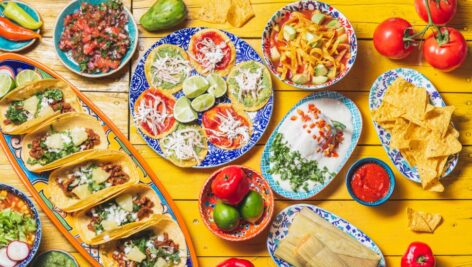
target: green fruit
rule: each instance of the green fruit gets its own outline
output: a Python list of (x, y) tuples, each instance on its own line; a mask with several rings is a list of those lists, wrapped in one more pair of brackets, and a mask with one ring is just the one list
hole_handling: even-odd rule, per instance
[(255, 223), (256, 222), (260, 219), (263, 214), (264, 208), (264, 201), (262, 197), (258, 192), (254, 191), (251, 190), (243, 200), (241, 205), (240, 206), (240, 211), (243, 219), (251, 223)]
[(239, 226), (240, 216), (238, 210), (232, 206), (228, 205), (224, 203), (217, 203), (213, 211), (213, 218), (217, 226), (222, 230), (227, 231), (231, 231), (235, 229)]
[(150, 31), (154, 31), (172, 28), (177, 25), (184, 21), (187, 15), (187, 10), (185, 5), (182, 0), (157, 0), (140, 19), (140, 23), (146, 30)]
[(15, 88), (16, 85), (14, 80), (12, 79), (10, 75), (4, 73), (0, 73), (0, 98), (7, 94), (10, 91)]
[(16, 84), (17, 86), (21, 86), (27, 83), (34, 81), (40, 80), (42, 79), (41, 75), (37, 72), (29, 69), (27, 69), (20, 71), (16, 76)]
[(192, 99), (197, 97), (205, 93), (206, 92), (210, 85), (208, 81), (204, 78), (204, 77), (196, 75), (198, 76), (193, 76), (188, 78), (184, 80), (183, 85), (183, 92), (187, 97)]
[(176, 120), (182, 123), (188, 123), (193, 121), (197, 119), (198, 117), (197, 113), (192, 109), (191, 104), (189, 99), (183, 96), (179, 98), (176, 102), (174, 106), (174, 111), (173, 113)]
[(216, 99), (217, 98), (221, 97), (226, 94), (227, 90), (227, 85), (225, 80), (219, 75), (215, 73), (212, 73), (205, 78), (209, 82), (210, 86), (208, 89), (208, 93), (214, 95)]
[(198, 112), (202, 112), (207, 110), (211, 108), (215, 103), (215, 98), (212, 94), (206, 93), (199, 96), (192, 100), (191, 105), (194, 110)]

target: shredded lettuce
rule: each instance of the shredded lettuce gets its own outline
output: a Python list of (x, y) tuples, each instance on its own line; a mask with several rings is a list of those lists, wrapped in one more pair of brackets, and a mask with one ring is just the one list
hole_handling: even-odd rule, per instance
[(17, 240), (25, 242), (27, 241), (27, 236), (32, 233), (36, 232), (37, 226), (35, 220), (31, 217), (21, 213), (8, 209), (4, 210), (0, 211), (0, 248), (7, 246), (11, 241)]

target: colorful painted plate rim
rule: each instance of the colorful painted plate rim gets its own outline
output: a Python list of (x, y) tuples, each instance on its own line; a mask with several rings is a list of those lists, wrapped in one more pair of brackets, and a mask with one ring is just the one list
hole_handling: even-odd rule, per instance
[[(219, 148), (208, 142), (209, 151), (204, 160), (198, 165), (191, 168), (212, 168), (222, 166), (240, 158), (252, 149), (263, 136), (269, 125), (273, 113), (274, 93), (272, 93), (271, 97), (266, 105), (257, 111), (253, 112), (247, 112), (253, 124), (253, 131), (250, 142), (241, 148), (232, 150), (224, 150)], [(131, 78), (129, 94), (129, 104), (130, 114), (135, 118), (134, 104), (141, 93), (150, 87), (144, 74), (144, 65), (146, 59), (154, 48), (162, 44), (174, 44), (186, 50), (191, 36), (201, 30), (213, 28), (201, 27), (190, 27), (175, 31), (155, 42), (143, 55), (138, 62)], [(236, 47), (236, 64), (244, 61), (253, 60), (263, 63), (262, 59), (254, 48), (244, 40), (233, 34), (222, 30), (221, 31), (227, 35)], [(152, 150), (165, 159), (168, 160), (163, 154), (159, 144), (159, 140), (150, 137), (143, 133), (134, 121), (137, 131)], [(217, 99), (216, 104), (229, 101), (228, 97)], [(180, 91), (172, 95), (178, 98), (184, 94)], [(203, 112), (199, 112), (199, 122)], [(191, 75), (197, 74), (194, 69)]]
[[(267, 228), (271, 221), (273, 216), (275, 203), (274, 195), (267, 180), (258, 172), (251, 168), (245, 166), (237, 165), (228, 165), (213, 172), (205, 182), (200, 192), (198, 202), (200, 216), (208, 230), (213, 234), (218, 237), (230, 241), (236, 241), (234, 242), (245, 241), (254, 238)], [(216, 175), (224, 169), (235, 166), (240, 167), (258, 175), (264, 183), (269, 191), (269, 197), (268, 201), (270, 206), (265, 208), (270, 210), (263, 220), (265, 220), (264, 224), (258, 224), (259, 229), (257, 231), (250, 235), (242, 237), (235, 237), (223, 235), (212, 230), (208, 218), (204, 215), (203, 208), (204, 203), (202, 201), (204, 197), (205, 192), (211, 191), (211, 183), (214, 179)]]
[(33, 243), (32, 247), (27, 258), (22, 261), (15, 266), (19, 267), (26, 267), (34, 258), (40, 246), (42, 237), (42, 224), (39, 215), (38, 211), (32, 200), (24, 193), (20, 190), (15, 187), (6, 184), (0, 183), (0, 190), (5, 190), (19, 197), (26, 202), (34, 217), (37, 227), (35, 235), (35, 239)]
[[(271, 134), (265, 146), (261, 160), (261, 168), (263, 176), (267, 179), (272, 189), (278, 194), (286, 198), (296, 200), (302, 200), (314, 197), (324, 189), (336, 178), (343, 167), (351, 156), (356, 147), (362, 132), (363, 121), (362, 120), (362, 116), (356, 104), (352, 100), (337, 92), (331, 91), (322, 91), (320, 92), (316, 92), (302, 99), (289, 110)], [(340, 165), (337, 168), (335, 172), (336, 174), (329, 179), (327, 179), (323, 185), (319, 185), (309, 192), (297, 192), (287, 191), (281, 188), (269, 172), (270, 166), (269, 155), (270, 157), (270, 147), (271, 147), (275, 137), (275, 133), (277, 133), (280, 126), (288, 117), (290, 113), (301, 105), (309, 101), (321, 98), (329, 98), (339, 100), (349, 109), (352, 116), (353, 124), (353, 131), (352, 142)]]
[[(346, 16), (332, 5), (320, 1), (302, 0), (286, 5), (274, 13), (267, 23), (263, 31), (261, 45), (263, 56), (267, 66), (276, 78), (288, 85), (307, 90), (319, 90), (334, 85), (345, 77), (353, 67), (356, 60), (358, 50), (357, 37), (354, 28)], [(343, 25), (349, 36), (349, 40), (351, 57), (347, 62), (346, 69), (342, 74), (337, 76), (335, 79), (319, 85), (301, 85), (286, 79), (282, 79), (273, 64), (269, 54), (270, 46), (269, 42), (271, 30), (279, 20), (281, 16), (287, 12), (292, 12), (296, 10), (306, 10), (304, 9), (320, 10), (331, 15), (336, 18), (340, 18)]]
[[(369, 106), (372, 115), (372, 111), (380, 106), (384, 94), (387, 88), (396, 78), (401, 77), (419, 87), (425, 88), (430, 98), (430, 102), (435, 106), (442, 107), (447, 106), (439, 92), (428, 78), (421, 73), (413, 69), (407, 68), (397, 68), (385, 72), (376, 79), (371, 88), (369, 96)], [(388, 156), (393, 164), (402, 175), (413, 182), (420, 183), (421, 181), (418, 173), (416, 167), (411, 167), (400, 152), (395, 149), (390, 149), (389, 145), (390, 141), (390, 135), (384, 128), (379, 125), (372, 119), (373, 124), (380, 141)], [(459, 153), (458, 153), (449, 157), (446, 164), (446, 169), (441, 177), (441, 178), (445, 177), (451, 173), (457, 165), (459, 158)]]
[(65, 16), (71, 14), (80, 7), (75, 5), (79, 5), (83, 2), (92, 2), (92, 4), (95, 4), (107, 1), (109, 0), (76, 0), (72, 1), (64, 7), (58, 15), (57, 19), (54, 26), (53, 41), (55, 50), (58, 57), (65, 67), (71, 71), (81, 76), (92, 78), (100, 78), (112, 75), (120, 71), (131, 59), (135, 53), (137, 48), (138, 40), (138, 27), (134, 18), (130, 10), (126, 6), (122, 6), (128, 15), (128, 21), (127, 25), (131, 44), (124, 58), (122, 59), (118, 68), (114, 70), (104, 73), (93, 73), (93, 74), (81, 72), (77, 63), (73, 59), (69, 59), (66, 53), (59, 49), (59, 45), (60, 35), (64, 26), (63, 24)]
[[(385, 267), (386, 265), (385, 258), (377, 244), (366, 234), (364, 232), (348, 221), (333, 213), (315, 205), (307, 204), (294, 204), (283, 209), (274, 219), (270, 228), (266, 243), (268, 251), (272, 259), (278, 266), (285, 267), (290, 267), (291, 265), (281, 259), (275, 257), (274, 252), (280, 241), (283, 238), (287, 235), (289, 225), (293, 220), (294, 215), (299, 212), (302, 208), (308, 208), (339, 229), (358, 241), (362, 244), (366, 243), (371, 245), (367, 247), (375, 252), (382, 257), (377, 267)], [(341, 227), (341, 223), (350, 228), (347, 232), (345, 227)], [(357, 232), (357, 236), (350, 232)], [(277, 240), (276, 236), (280, 236)]]
[[(30, 5), (24, 2), (16, 0), (8, 0), (3, 2), (6, 2), (4, 3), (11, 2), (15, 2), (24, 9), (29, 14), (35, 19), (37, 20), (41, 19), (40, 14)], [(24, 43), (23, 46), (16, 48), (8, 49), (10, 48), (0, 47), (1, 52), (2, 51), (9, 52), (16, 52), (21, 51), (28, 48), (33, 45), (36, 41), (37, 40), (36, 38), (29, 41), (23, 42), (20, 43)], [(0, 37), (3, 41), (12, 42), (2, 37)], [(0, 11), (0, 16), (3, 16), (3, 10)], [(40, 33), (40, 29), (35, 30), (35, 32)]]

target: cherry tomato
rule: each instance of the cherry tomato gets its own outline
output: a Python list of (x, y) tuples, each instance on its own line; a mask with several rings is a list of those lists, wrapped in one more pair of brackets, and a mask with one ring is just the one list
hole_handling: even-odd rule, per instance
[(457, 30), (453, 28), (449, 27), (443, 27), (440, 32), (447, 36), (444, 44), (438, 42), (438, 32), (433, 33), (425, 40), (423, 48), (423, 52), (425, 60), (432, 66), (443, 71), (451, 71), (455, 69), (461, 65), (465, 60), (467, 56), (467, 44), (462, 34)]
[(443, 25), (449, 22), (454, 16), (456, 12), (457, 8), (457, 0), (415, 0), (415, 7), (418, 14), (425, 22), (428, 22), (428, 16), (427, 12), (426, 1), (429, 1), (429, 5), (433, 22), (439, 25)]
[(392, 59), (401, 59), (406, 57), (412, 52), (413, 48), (412, 44), (408, 41), (404, 41), (402, 38), (410, 36), (414, 33), (409, 22), (401, 18), (389, 18), (377, 26), (373, 37), (374, 45), (377, 51), (382, 55)]

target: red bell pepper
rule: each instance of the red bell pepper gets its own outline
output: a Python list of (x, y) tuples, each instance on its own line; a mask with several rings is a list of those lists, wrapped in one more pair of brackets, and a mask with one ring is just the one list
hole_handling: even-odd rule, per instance
[(243, 259), (233, 258), (231, 258), (224, 261), (217, 265), (217, 267), (254, 267), (254, 266), (250, 261)]
[(431, 249), (427, 244), (420, 242), (412, 242), (403, 256), (401, 262), (401, 267), (435, 267), (435, 259), (433, 253)]
[(224, 202), (230, 205), (236, 205), (240, 203), (249, 191), (249, 182), (244, 172), (241, 167), (235, 166), (230, 166), (221, 170), (216, 176), (211, 185), (211, 188), (214, 195), (219, 198)]

